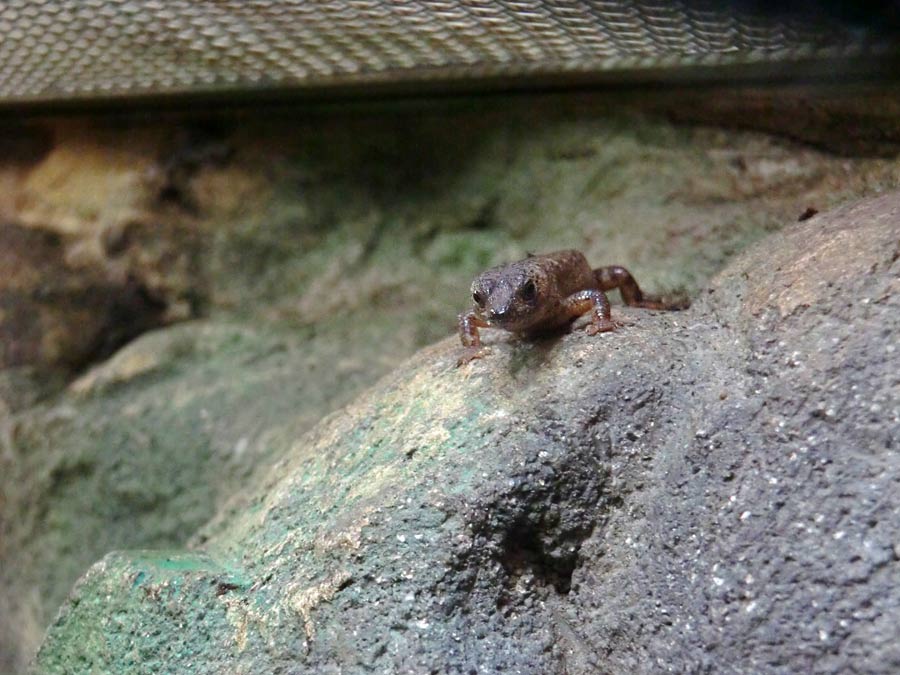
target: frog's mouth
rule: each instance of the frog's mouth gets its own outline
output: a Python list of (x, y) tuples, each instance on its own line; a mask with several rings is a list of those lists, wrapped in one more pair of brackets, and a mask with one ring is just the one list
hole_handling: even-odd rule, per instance
[(482, 312), (482, 317), (490, 327), (499, 328), (510, 331), (517, 331), (527, 329), (532, 323), (532, 318), (531, 314), (517, 311), (515, 307), (509, 307), (502, 311), (497, 311), (493, 309)]

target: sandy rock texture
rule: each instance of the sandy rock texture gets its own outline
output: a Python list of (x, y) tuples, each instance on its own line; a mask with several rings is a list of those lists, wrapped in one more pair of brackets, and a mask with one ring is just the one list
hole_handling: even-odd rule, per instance
[(896, 645), (900, 463), (896, 460), (900, 415), (900, 192), (839, 207), (767, 238), (725, 267), (686, 313), (658, 313), (616, 308), (629, 326), (591, 339), (581, 331), (536, 343), (521, 343), (495, 332), (490, 357), (457, 369), (458, 344), (451, 338), (422, 350), (349, 405), (293, 440), (266, 476), (241, 492), (195, 540), (195, 551), (110, 553), (80, 580), (52, 626), (37, 658), (38, 673), (96, 669), (105, 672), (430, 672), (615, 673), (638, 672), (897, 672), (900, 654)]

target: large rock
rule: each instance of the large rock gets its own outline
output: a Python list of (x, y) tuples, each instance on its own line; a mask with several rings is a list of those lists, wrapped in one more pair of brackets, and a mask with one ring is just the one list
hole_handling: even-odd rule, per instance
[[(472, 276), (486, 267), (536, 251), (575, 245), (598, 263), (626, 263), (648, 289), (699, 291), (735, 253), (813, 207), (820, 209), (900, 184), (900, 164), (858, 151), (855, 157), (841, 157), (761, 134), (681, 126), (645, 114), (650, 95), (643, 94), (476, 101), (413, 108), (387, 105), (306, 113), (226, 114), (203, 125), (184, 117), (43, 121), (0, 128), (0, 259), (0, 362), (13, 366), (0, 372), (0, 672), (18, 672), (33, 653), (74, 580), (111, 549), (182, 546), (234, 494), (293, 447), (298, 437), (420, 348), (450, 333)], [(138, 337), (107, 361), (104, 355), (148, 328), (189, 317), (200, 319)], [(883, 117), (856, 120), (873, 142), (883, 137)], [(863, 109), (893, 110), (865, 99)]]
[(900, 537), (900, 466), (896, 454), (900, 425), (900, 193), (833, 210), (767, 239), (727, 267), (687, 313), (653, 313), (615, 308), (629, 325), (615, 333), (590, 338), (580, 331), (531, 345), (493, 334), (491, 356), (457, 370), (459, 346), (452, 337), (420, 352), (360, 398), (295, 440), (264, 478), (249, 485), (195, 540), (195, 551), (110, 553), (80, 580), (51, 628), (35, 663), (38, 672), (520, 672), (524, 673), (673, 672), (896, 672), (900, 664), (895, 628), (900, 618), (898, 548)]

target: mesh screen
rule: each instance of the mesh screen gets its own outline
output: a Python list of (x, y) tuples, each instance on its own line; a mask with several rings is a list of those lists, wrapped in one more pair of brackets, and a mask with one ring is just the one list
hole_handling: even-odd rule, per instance
[(637, 0), (292, 0), (248, 2), (240, 0), (2, 0), (0, 10), (0, 102), (208, 92), (311, 88), (384, 82), (423, 81), (598, 72), (672, 66), (757, 62), (848, 55), (864, 49), (860, 32), (830, 17), (765, 16), (742, 10), (742, 3), (676, 2)]

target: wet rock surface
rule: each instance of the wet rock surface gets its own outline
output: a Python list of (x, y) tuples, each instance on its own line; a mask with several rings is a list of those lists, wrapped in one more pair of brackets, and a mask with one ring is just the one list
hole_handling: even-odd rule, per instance
[[(629, 325), (614, 333), (589, 338), (582, 330), (537, 343), (520, 343), (501, 333), (489, 334), (490, 356), (456, 369), (459, 345), (452, 337), (422, 350), (353, 402), (305, 433), (273, 395), (273, 413), (249, 447), (271, 446), (259, 457), (278, 458), (267, 471), (244, 477), (217, 514), (193, 539), (193, 552), (121, 552), (109, 554), (79, 581), (48, 632), (35, 664), (36, 672), (487, 672), (559, 673), (632, 672), (897, 672), (900, 656), (896, 643), (900, 463), (897, 459), (900, 414), (900, 194), (893, 193), (832, 209), (762, 240), (715, 277), (688, 312), (657, 313), (613, 307)], [(80, 396), (128, 390), (130, 379), (159, 377), (159, 365), (123, 355), (80, 383)], [(238, 383), (254, 371), (251, 358), (236, 369), (233, 387), (211, 374), (209, 386), (251, 397)], [(170, 394), (180, 406), (175, 379)]]

